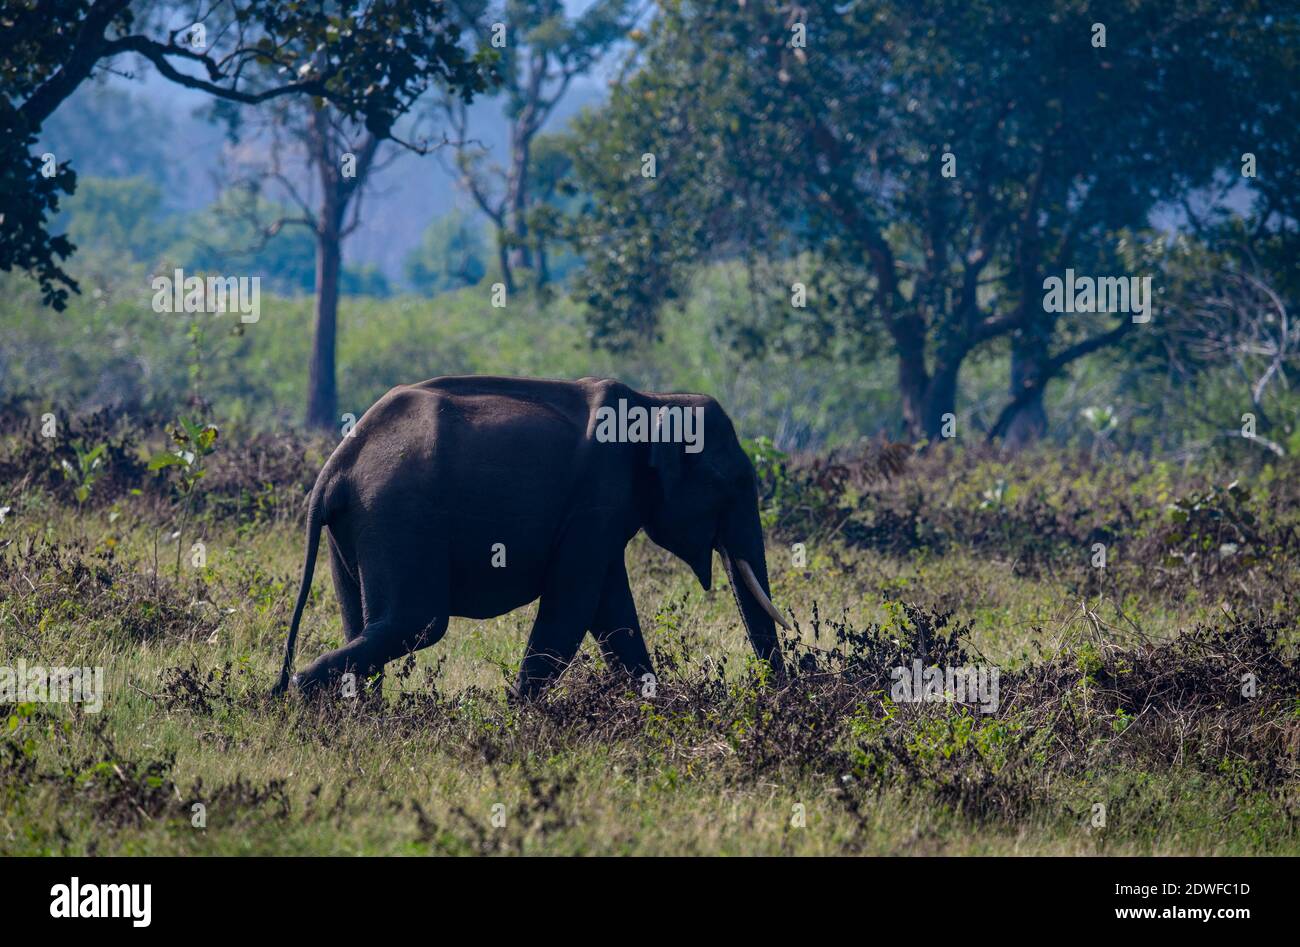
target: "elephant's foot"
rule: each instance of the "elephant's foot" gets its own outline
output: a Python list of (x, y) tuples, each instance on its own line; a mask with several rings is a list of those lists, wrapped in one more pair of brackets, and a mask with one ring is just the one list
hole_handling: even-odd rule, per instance
[(370, 700), (382, 696), (383, 667), (371, 667), (364, 670), (356, 669), (351, 665), (339, 665), (328, 662), (328, 655), (290, 678), (287, 688), (288, 693), (305, 700), (351, 700), (359, 698)]

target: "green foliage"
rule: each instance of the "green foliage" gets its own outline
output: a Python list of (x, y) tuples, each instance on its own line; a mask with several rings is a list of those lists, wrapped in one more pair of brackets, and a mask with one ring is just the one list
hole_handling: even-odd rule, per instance
[(453, 210), (430, 223), (423, 233), (420, 245), (407, 256), (405, 263), (406, 277), (417, 292), (430, 296), (478, 284), (487, 271), (490, 252), (483, 229), (476, 219), (457, 209)]
[(264, 289), (287, 294), (310, 292), (314, 284), (316, 245), (311, 231), (301, 226), (286, 226), (269, 236), (265, 233), (271, 222), (287, 214), (286, 208), (241, 188), (226, 190), (212, 204), (185, 216), (177, 241), (164, 251), (169, 264), (182, 265), (187, 271), (223, 273), (247, 270), (262, 276)]
[(153, 471), (174, 469), (176, 473), (175, 481), (178, 492), (183, 496), (187, 496), (205, 474), (204, 459), (214, 451), (218, 433), (216, 426), (197, 424), (183, 416), (178, 419), (178, 426), (170, 432), (171, 439), (178, 445), (177, 449), (160, 452), (151, 458), (147, 469)]
[[(990, 428), (1001, 436), (1074, 361), (1132, 332), (1127, 316), (1043, 314), (1042, 277), (1072, 267), (1081, 273), (1131, 273), (1159, 238), (1137, 233), (1160, 200), (1176, 200), (1221, 172), (1239, 173), (1240, 150), (1227, 144), (1295, 94), (1284, 78), (1291, 23), (1278, 33), (1260, 10), (1149, 0), (1110, 10), (1106, 29), (1129, 40), (1093, 48), (1075, 0), (1012, 7), (985, 2), (839, 4), (825, 0), (798, 12), (810, 35), (807, 52), (792, 41), (792, 16), (782, 4), (671, 3), (654, 22), (631, 75), (615, 87), (608, 107), (584, 117), (575, 136), (575, 173), (588, 198), (576, 237), (589, 267), (577, 286), (597, 340), (616, 348), (653, 335), (664, 303), (680, 297), (699, 262), (740, 257), (756, 274), (750, 316), (734, 333), (738, 345), (853, 350), (888, 348), (901, 364), (899, 394), (911, 433), (935, 437), (942, 415), (953, 410), (955, 380), (973, 354), (1009, 343), (1016, 398)], [(1243, 113), (1236, 96), (1259, 84), (1271, 91)], [(808, 288), (807, 306), (790, 304), (795, 281)], [(655, 156), (656, 174), (643, 174), (643, 155)], [(941, 173), (946, 154), (956, 161), (954, 174)]]
[(392, 294), (392, 287), (384, 273), (371, 263), (359, 266), (345, 266), (341, 275), (340, 286), (341, 293), (348, 295), (366, 296), (385, 298)]
[(759, 486), (760, 516), (764, 528), (805, 539), (837, 532), (848, 522), (863, 490), (874, 484), (890, 479), (903, 471), (911, 449), (901, 444), (858, 444), (852, 452), (835, 453), (824, 457), (794, 459), (777, 448), (768, 437), (741, 442), (754, 465)]
[(1277, 450), (1292, 454), (1300, 444), (1300, 403), (1287, 379), (1300, 359), (1300, 346), (1290, 320), (1300, 286), (1291, 254), (1295, 238), (1285, 229), (1260, 228), (1249, 219), (1234, 216), (1219, 216), (1202, 223), (1198, 236), (1181, 235), (1161, 247), (1149, 264), (1163, 290), (1159, 320), (1137, 342), (1152, 370), (1148, 381), (1128, 372), (1128, 377), (1143, 384), (1151, 409), (1143, 420), (1157, 436), (1174, 427), (1183, 438), (1215, 445), (1222, 452)]
[[(834, 357), (794, 357), (772, 350), (745, 356), (724, 343), (729, 324), (748, 310), (743, 267), (723, 263), (699, 272), (682, 307), (664, 312), (662, 339), (618, 353), (590, 349), (584, 310), (564, 295), (545, 302), (528, 293), (517, 294), (506, 309), (489, 308), (482, 288), (441, 294), (434, 303), (415, 297), (341, 300), (338, 355), (341, 406), (358, 414), (395, 384), (439, 375), (470, 372), (558, 377), (609, 375), (644, 389), (709, 392), (723, 403), (745, 437), (767, 436), (785, 452), (855, 447), (861, 436), (896, 436), (903, 426), (893, 361), (883, 357), (862, 365)], [(96, 291), (72, 302), (67, 324), (42, 312), (39, 296), (24, 280), (0, 280), (0, 395), (45, 390), (50, 378), (59, 378), (59, 400), (84, 407), (124, 403), (170, 415), (189, 394), (187, 325), (177, 315), (151, 313), (148, 269), (95, 251), (80, 260)], [(1243, 438), (1209, 437), (1211, 422), (1240, 425), (1244, 387), (1235, 366), (1221, 364), (1171, 388), (1166, 373), (1135, 371), (1125, 361), (1082, 362), (1074, 384), (1051, 389), (1052, 441), (1095, 449), (1098, 460), (1130, 452), (1192, 452), (1257, 467), (1274, 456)], [(237, 316), (204, 317), (209, 337), (220, 340), (221, 352), (204, 360), (204, 396), (219, 408), (219, 423), (275, 427), (296, 424), (305, 396), (312, 313), (309, 299), (273, 297), (264, 285), (263, 318), (256, 326), (237, 326)], [(960, 441), (969, 444), (994, 420), (1007, 367), (1006, 352), (968, 365), (958, 392), (971, 409), (959, 413)], [(310, 237), (303, 229), (287, 228), (263, 250), (266, 260), (285, 254), (298, 262), (272, 263), (311, 284)], [(1300, 395), (1277, 382), (1269, 386), (1265, 409), (1280, 437), (1300, 414)], [(1116, 422), (1100, 445), (1081, 412), (1096, 404), (1112, 407)], [(209, 257), (216, 273), (249, 264), (248, 258)], [(996, 473), (980, 485), (980, 493), (997, 481)]]
[[(597, 0), (570, 14), (563, 4), (548, 0), (470, 0), (454, 5), (456, 20), (491, 47), (500, 81), (491, 93), (501, 98), (508, 129), (508, 155), (503, 167), (492, 163), (487, 150), (462, 139), (455, 154), (462, 183), (494, 225), (502, 278), (512, 293), (520, 286), (542, 286), (574, 265), (572, 257), (556, 259), (552, 247), (564, 229), (561, 217), (570, 189), (563, 183), (570, 161), (559, 139), (541, 132), (576, 78), (591, 71), (604, 55), (622, 41), (627, 30), (643, 12), (628, 0)], [(449, 111), (463, 138), (468, 118), (463, 104)]]
[(166, 195), (176, 187), (192, 187), (192, 182), (177, 180), (178, 164), (168, 146), (190, 130), (143, 95), (106, 82), (97, 81), (81, 86), (42, 126), (39, 147), (62, 159), (70, 157), (81, 179), (141, 179), (159, 187)]
[(756, 475), (761, 486), (763, 503), (760, 507), (760, 517), (764, 530), (773, 528), (781, 514), (793, 504), (792, 483), (787, 471), (787, 455), (778, 449), (769, 437), (761, 436), (755, 439), (742, 441), (742, 446), (754, 466)]
[[(249, 270), (262, 278), (264, 289), (289, 294), (310, 292), (314, 287), (316, 245), (311, 231), (299, 226), (287, 226), (268, 236), (266, 223), (286, 215), (285, 208), (239, 189), (228, 190), (210, 205), (187, 213), (166, 210), (159, 187), (144, 178), (101, 179), (83, 177), (77, 194), (70, 200), (63, 218), (78, 246), (96, 252), (96, 260), (136, 262), (162, 272), (177, 265), (191, 273), (225, 273)], [(345, 266), (340, 283), (343, 294), (385, 297), (393, 291), (386, 277), (374, 265)]]
[(215, 451), (218, 431), (214, 425), (192, 422), (182, 415), (170, 435), (177, 448), (156, 453), (147, 465), (150, 471), (165, 471), (174, 475), (173, 481), (176, 490), (183, 503), (177, 534), (176, 577), (179, 581), (186, 525), (194, 505), (195, 491), (200, 480), (206, 476), (206, 458)]
[(1251, 509), (1249, 488), (1235, 480), (1224, 487), (1195, 490), (1172, 500), (1166, 510), (1168, 524), (1163, 535), (1167, 565), (1196, 567), (1198, 571), (1218, 568), (1227, 564), (1248, 570), (1268, 548), (1268, 541), (1260, 534), (1258, 519)]
[(81, 180), (77, 194), (68, 201), (67, 218), (70, 237), (80, 246), (125, 254), (134, 260), (149, 264), (158, 262), (164, 249), (172, 240), (182, 218), (165, 219), (162, 207), (162, 192), (154, 181), (141, 177), (114, 179), (86, 177)]
[(60, 468), (65, 478), (73, 484), (75, 498), (79, 504), (85, 504), (102, 472), (102, 465), (107, 444), (100, 444), (88, 450), (79, 440), (72, 444), (75, 455), (74, 463), (66, 459), (61, 460)]
[[(57, 212), (60, 195), (73, 193), (76, 179), (64, 159), (52, 174), (42, 174), (42, 161), (30, 151), (42, 126), (76, 88), (120, 54), (142, 54), (168, 79), (199, 88), (216, 98), (247, 103), (282, 95), (307, 95), (325, 103), (380, 137), (388, 137), (396, 123), (429, 88), (436, 85), (452, 96), (471, 97), (488, 86), (491, 64), (465, 47), (443, 4), (434, 0), (409, 0), (380, 4), (347, 2), (333, 6), (328, 13), (294, 0), (238, 0), (224, 5), (211, 32), (212, 45), (200, 52), (161, 29), (156, 17), (137, 21), (128, 4), (107, 7), (80, 2), (55, 5), (23, 2), (6, 6), (3, 25), (7, 51), (0, 63), (5, 95), (0, 100), (0, 214), (6, 222), (0, 233), (0, 271), (22, 270), (37, 276), (45, 302), (61, 310), (77, 285), (59, 263), (74, 249), (68, 240), (48, 232), (49, 216)], [(175, 57), (202, 64), (197, 73), (177, 69)]]

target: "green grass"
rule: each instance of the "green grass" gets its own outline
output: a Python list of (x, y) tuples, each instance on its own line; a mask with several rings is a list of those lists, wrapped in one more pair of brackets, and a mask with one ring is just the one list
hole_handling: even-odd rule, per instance
[[(204, 541), (208, 563), (173, 580), (175, 514), (166, 487), (145, 476), (105, 496), (105, 479), (80, 510), (52, 465), (65, 441), (24, 440), (23, 418), (0, 416), (0, 462), (13, 461), (1, 487), (0, 664), (101, 665), (109, 677), (103, 712), (0, 702), (0, 853), (493, 853), (1296, 854), (1300, 759), (1296, 545), (1300, 500), (1294, 461), (1261, 467), (1258, 449), (1190, 467), (1095, 448), (1091, 462), (1061, 450), (1013, 460), (980, 454), (972, 417), (991, 418), (1005, 397), (1005, 353), (990, 350), (962, 372), (962, 453), (941, 448), (910, 460), (906, 477), (824, 491), (793, 466), (765, 496), (773, 507), (768, 552), (775, 601), (795, 614), (805, 648), (830, 649), (836, 621), (905, 650), (916, 643), (904, 602), (971, 623), (966, 645), (1005, 672), (1006, 707), (988, 720), (949, 705), (897, 706), (879, 686), (820, 688), (815, 674), (780, 695), (760, 684), (723, 575), (706, 594), (683, 565), (641, 538), (628, 551), (634, 595), (664, 686), (654, 698), (608, 685), (590, 649), (541, 709), (511, 710), (503, 692), (523, 651), (533, 608), (481, 623), (458, 620), (403, 680), (390, 673), (383, 707), (371, 702), (320, 708), (269, 700), (301, 567), (300, 497), (328, 447), (285, 434), (304, 407), (311, 301), (264, 297), (261, 321), (236, 335), (227, 319), (204, 320), (196, 341), (183, 317), (153, 313), (145, 269), (80, 254), (82, 293), (62, 316), (41, 309), (29, 282), (0, 277), (0, 396), (34, 392), (45, 402), (80, 409), (118, 401), (144, 409), (126, 420), (148, 429), (123, 448), (145, 457), (164, 445), (151, 409), (173, 418), (196, 385), (222, 433), (199, 513), (185, 535)], [(340, 411), (359, 414), (393, 384), (460, 372), (552, 376), (613, 375), (644, 389), (707, 391), (720, 399), (746, 439), (765, 433), (787, 447), (854, 444), (860, 434), (898, 430), (893, 362), (738, 355), (723, 344), (726, 325), (745, 316), (749, 295), (734, 267), (705, 270), (682, 307), (665, 312), (661, 339), (619, 356), (590, 350), (581, 310), (562, 295), (544, 301), (524, 294), (493, 310), (485, 286), (431, 299), (343, 299), (340, 315)], [(1251, 480), (1252, 543), (1272, 556), (1254, 567), (1216, 556), (1218, 526), (1175, 540), (1170, 503), (1239, 478)], [(1106, 364), (1083, 362), (1075, 384), (1052, 387), (1051, 412), (1067, 426), (1082, 405), (1153, 401)], [(338, 609), (322, 562), (301, 631), (299, 665), (342, 642)], [(1200, 626), (1229, 630), (1260, 614), (1281, 626), (1276, 650), (1216, 638), (1208, 656), (1169, 650)], [(1093, 536), (1105, 535), (1111, 562), (1104, 580), (1086, 564)], [(1261, 670), (1259, 704), (1234, 697), (1243, 667)], [(1172, 551), (1223, 570), (1204, 578), (1161, 560)], [(1204, 513), (1242, 529), (1235, 504), (1219, 496)], [(88, 450), (113, 436), (92, 424), (69, 430)], [(1162, 661), (1178, 669), (1173, 689), (1162, 689)], [(206, 828), (191, 825), (194, 803), (207, 805)], [(792, 543), (807, 544), (807, 565), (794, 565)], [(912, 511), (924, 527), (919, 540), (906, 534)], [(1096, 804), (1106, 806), (1105, 828), (1090, 824)]]
[[(1300, 852), (1295, 820), (1295, 745), (1290, 748), (1291, 776), (1280, 785), (1257, 783), (1251, 760), (1225, 761), (1219, 773), (1193, 762), (1101, 753), (1097, 767), (1062, 772), (1045, 756), (1028, 802), (957, 806), (932, 786), (896, 773), (878, 781), (793, 760), (754, 772), (745, 766), (744, 741), (695, 718), (733, 704), (689, 706), (616, 692), (596, 696), (628, 715), (616, 739), (538, 710), (508, 710), (503, 687), (521, 655), (532, 608), (480, 623), (456, 619), (442, 642), (418, 655), (416, 673), (387, 683), (387, 701), (320, 708), (267, 700), (297, 580), (302, 539), (294, 526), (200, 524), (208, 559), (201, 576), (188, 566), (180, 589), (171, 584), (172, 551), (161, 548), (162, 574), (153, 586), (153, 513), (130, 506), (110, 524), (104, 509), (85, 513), (46, 500), (7, 520), (0, 535), (11, 563), (26, 536), (113, 545), (116, 592), (57, 568), (9, 579), (0, 606), (0, 664), (103, 665), (109, 675), (104, 710), (95, 716), (64, 705), (0, 706), (0, 727), (10, 718), (0, 784), (0, 853), (245, 854), (599, 853), (604, 854), (1223, 854)], [(1013, 664), (1080, 633), (1080, 607), (1061, 580), (1015, 578), (1006, 563), (961, 550), (941, 557), (894, 558), (838, 547), (814, 550), (808, 566), (796, 570), (776, 544), (769, 548), (776, 602), (793, 610), (809, 643), (813, 603), (824, 619), (847, 615), (855, 627), (896, 620), (898, 599), (938, 604), (975, 623), (970, 642), (991, 660)], [(704, 594), (683, 565), (640, 538), (628, 557), (635, 595), (652, 650), (690, 642), (693, 669), (727, 657), (726, 679), (738, 706), (748, 707), (747, 646), (721, 572), (713, 592)], [(966, 726), (946, 707), (909, 723), (904, 738), (940, 762), (973, 739), (996, 761), (1017, 718)], [(337, 609), (322, 563), (302, 628), (300, 662), (342, 642)], [(1134, 588), (1124, 608), (1145, 616), (1145, 634), (1168, 639), (1210, 613), (1201, 603), (1163, 602)], [(879, 694), (865, 696), (850, 726), (870, 755), (892, 706)], [(210, 706), (186, 705), (176, 670), (194, 667)], [(428, 694), (424, 671), (442, 664), (435, 687), (448, 703), (398, 703), (397, 691)], [(1107, 630), (1124, 624), (1112, 601), (1088, 603)], [(555, 700), (602, 672), (584, 666), (571, 672)], [(765, 720), (740, 714), (727, 727), (762, 729)], [(1096, 801), (1108, 807), (1104, 830), (1088, 824)], [(190, 824), (195, 801), (206, 804), (206, 828)], [(1118, 749), (1124, 724), (1106, 721)], [(494, 806), (504, 806), (505, 826), (493, 826)], [(70, 554), (75, 561), (93, 561), (88, 548)], [(806, 824), (791, 824), (800, 805)]]

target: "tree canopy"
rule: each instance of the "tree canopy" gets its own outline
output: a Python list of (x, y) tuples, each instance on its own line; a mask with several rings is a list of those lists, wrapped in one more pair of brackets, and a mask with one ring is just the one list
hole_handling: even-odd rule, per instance
[(67, 237), (48, 232), (61, 195), (73, 193), (77, 179), (67, 162), (30, 153), (42, 125), (79, 86), (123, 57), (141, 57), (168, 80), (230, 102), (253, 105), (290, 95), (311, 96), (382, 137), (390, 136), (398, 120), (433, 83), (467, 97), (487, 86), (491, 59), (467, 51), (440, 0), (302, 2), (298, 0), (221, 0), (170, 7), (144, 6), (140, 13), (130, 0), (15, 0), (0, 15), (0, 200), (0, 270), (23, 269), (38, 277), (46, 303), (61, 309), (76, 283), (60, 264), (74, 249)]
[[(1156, 0), (1103, 4), (1069, 0), (1009, 5), (982, 0), (851, 3), (762, 0), (727, 6), (683, 0), (665, 5), (639, 49), (633, 77), (615, 88), (608, 107), (587, 117), (575, 136), (577, 172), (589, 199), (576, 234), (589, 265), (580, 283), (597, 338), (615, 346), (653, 331), (659, 306), (682, 290), (697, 262), (723, 255), (746, 259), (763, 300), (743, 338), (748, 344), (889, 345), (895, 358), (904, 417), (913, 435), (934, 437), (954, 410), (958, 374), (968, 355), (996, 341), (1012, 348), (1008, 401), (991, 434), (1032, 437), (1042, 429), (1042, 389), (1080, 357), (1123, 339), (1137, 327), (1127, 314), (1081, 313), (1066, 318), (1043, 311), (1043, 280), (1068, 268), (1096, 274), (1131, 273), (1146, 251), (1132, 234), (1147, 226), (1153, 209), (1179, 201), (1225, 174), (1240, 181), (1243, 152), (1265, 152), (1264, 125), (1295, 110), (1294, 58), (1296, 23), (1273, 4)], [(1261, 172), (1272, 180), (1288, 171), (1284, 165)], [(797, 283), (805, 287), (807, 304), (794, 303)]]

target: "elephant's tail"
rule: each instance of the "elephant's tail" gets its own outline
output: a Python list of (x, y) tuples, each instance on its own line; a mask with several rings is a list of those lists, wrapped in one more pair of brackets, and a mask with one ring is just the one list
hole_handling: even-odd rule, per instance
[(272, 694), (278, 696), (287, 689), (291, 675), (297, 636), (301, 618), (311, 588), (322, 528), (325, 524), (324, 506), (320, 497), (321, 492), (318, 488), (313, 490), (309, 503), (307, 519), (307, 544), (302, 579), (287, 638), (284, 660), (280, 676)]

